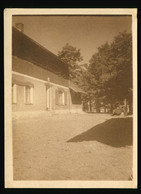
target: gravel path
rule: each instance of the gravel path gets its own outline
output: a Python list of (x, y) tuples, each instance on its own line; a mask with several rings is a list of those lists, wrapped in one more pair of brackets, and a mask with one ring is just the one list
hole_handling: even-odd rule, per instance
[(14, 170), (14, 180), (129, 180), (132, 173), (132, 117), (113, 117), (109, 115), (99, 114), (67, 114), (65, 115), (44, 116), (35, 118), (17, 119), (13, 120), (13, 148)]

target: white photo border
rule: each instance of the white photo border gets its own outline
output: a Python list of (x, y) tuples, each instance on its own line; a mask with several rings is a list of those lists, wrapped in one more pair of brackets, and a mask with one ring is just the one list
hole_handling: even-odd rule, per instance
[[(5, 151), (4, 149), (5, 157), (5, 188), (137, 188), (137, 128), (137, 8), (118, 8), (106, 9), (108, 8), (102, 9), (97, 8), (95, 9), (36, 9), (17, 9), (13, 8), (13, 9), (8, 8), (4, 10), (4, 92), (5, 100), (4, 98), (5, 105), (4, 103), (5, 119), (5, 140), (4, 138), (5, 146)], [(132, 15), (132, 26), (133, 48), (133, 105), (134, 103), (133, 110), (133, 169), (133, 181), (67, 181), (13, 181), (13, 166), (12, 143), (12, 117), (11, 94), (11, 83), (12, 61), (12, 15)]]

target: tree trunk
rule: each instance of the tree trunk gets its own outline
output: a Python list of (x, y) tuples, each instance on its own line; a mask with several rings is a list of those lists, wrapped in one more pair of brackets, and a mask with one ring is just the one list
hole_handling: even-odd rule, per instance
[(92, 112), (92, 108), (91, 99), (89, 102), (90, 110), (90, 112)]
[(110, 105), (111, 103), (110, 112), (113, 113), (113, 102), (111, 100), (111, 102)]
[(133, 114), (133, 105), (132, 98), (133, 100), (132, 94), (133, 93), (130, 93), (129, 98), (129, 114)]
[(124, 102), (124, 107), (125, 105), (124, 114), (126, 117), (127, 113), (127, 99), (125, 97)]
[(133, 105), (131, 101), (129, 101), (129, 114), (133, 114)]

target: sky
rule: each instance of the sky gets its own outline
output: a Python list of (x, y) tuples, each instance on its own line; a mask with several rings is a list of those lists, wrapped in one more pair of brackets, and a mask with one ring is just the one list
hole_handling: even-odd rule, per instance
[(52, 52), (57, 55), (58, 51), (61, 51), (66, 42), (80, 50), (83, 57), (83, 63), (88, 63), (91, 58), (93, 54), (97, 52), (97, 48), (106, 42), (112, 42), (114, 37), (118, 35), (118, 33), (124, 31), (131, 32), (132, 26), (132, 20), (131, 16), (13, 16), (12, 20), (12, 24), (14, 27), (16, 23), (24, 23), (24, 33), (31, 38)]

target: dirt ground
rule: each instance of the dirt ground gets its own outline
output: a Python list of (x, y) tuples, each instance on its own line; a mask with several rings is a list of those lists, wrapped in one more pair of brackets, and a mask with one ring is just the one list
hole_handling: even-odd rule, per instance
[(13, 120), (13, 151), (14, 173), (14, 180), (130, 180), (132, 175), (132, 132), (132, 117), (117, 117), (108, 115), (100, 114), (65, 114), (63, 115), (44, 116), (35, 118), (17, 119)]

